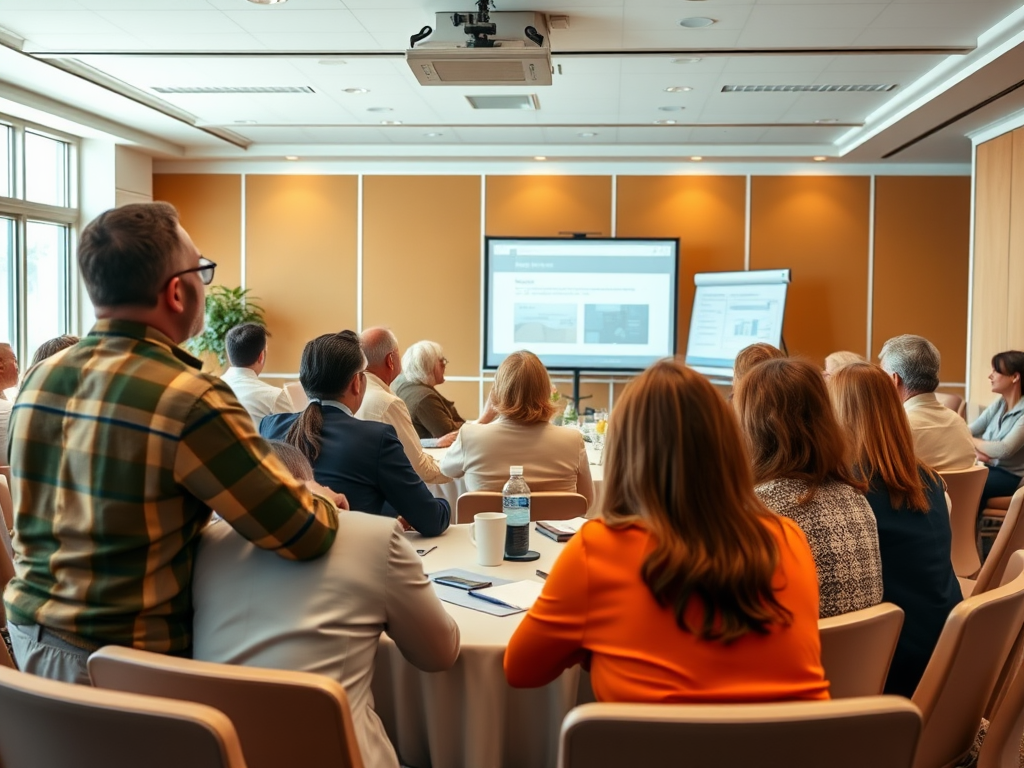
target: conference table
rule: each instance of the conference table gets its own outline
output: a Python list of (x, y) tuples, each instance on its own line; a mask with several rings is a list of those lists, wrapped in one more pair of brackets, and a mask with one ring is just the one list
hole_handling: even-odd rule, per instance
[[(549, 685), (535, 689), (512, 689), (505, 680), (502, 663), (506, 645), (525, 613), (499, 617), (449, 603), (442, 604), (460, 626), (462, 651), (452, 669), (438, 673), (423, 673), (407, 662), (387, 635), (381, 637), (372, 689), (377, 712), (397, 750), (401, 765), (417, 768), (555, 768), (559, 733), (562, 719), (578, 700), (588, 700), (589, 681), (585, 679), (581, 694), (581, 671), (573, 666)], [(549, 571), (564, 546), (536, 532), (531, 524), (531, 548), (541, 553), (539, 561), (504, 564), (490, 568), (478, 565), (467, 525), (452, 526), (443, 536), (428, 539), (414, 533), (407, 534), (415, 548), (437, 547), (422, 558), (427, 574), (455, 567), (491, 578), (540, 581), (535, 570)]]
[[(454, 516), (458, 496), (466, 492), (465, 478), (458, 478), (449, 483), (441, 484), (427, 484), (428, 488), (434, 497), (443, 498), (449, 501)], [(595, 493), (595, 503), (600, 496), (600, 492), (603, 482), (603, 465), (601, 461), (601, 448), (587, 442), (586, 446)], [(423, 450), (439, 462), (447, 452), (448, 448), (429, 448)], [(593, 503), (591, 509), (595, 508)]]

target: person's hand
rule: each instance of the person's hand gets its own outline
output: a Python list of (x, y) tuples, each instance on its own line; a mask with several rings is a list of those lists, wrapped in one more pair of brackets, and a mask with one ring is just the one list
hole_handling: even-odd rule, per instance
[(444, 448), (451, 446), (458, 435), (458, 429), (442, 436), (437, 439), (437, 447)]
[(976, 449), (976, 453), (977, 459), (983, 463), (987, 464), (992, 461), (991, 457), (990, 457), (981, 451)]
[(490, 423), (499, 415), (492, 400), (493, 389), (488, 395), (483, 412), (477, 421), (477, 423), (484, 424)]
[(331, 500), (339, 510), (351, 510), (347, 498), (344, 494), (335, 492), (329, 488), (321, 485), (314, 480), (306, 481), (306, 486), (311, 492), (322, 496)]
[(409, 522), (401, 516), (398, 516), (397, 520), (402, 525), (403, 531), (408, 532), (413, 530), (413, 528)]

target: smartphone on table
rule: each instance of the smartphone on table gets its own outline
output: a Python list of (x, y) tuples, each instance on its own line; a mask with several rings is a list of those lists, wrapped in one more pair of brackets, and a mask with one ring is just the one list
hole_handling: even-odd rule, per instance
[(436, 583), (468, 591), (488, 587), (493, 583), (489, 581), (477, 581), (455, 576), (445, 575), (447, 576), (438, 576), (433, 579)]

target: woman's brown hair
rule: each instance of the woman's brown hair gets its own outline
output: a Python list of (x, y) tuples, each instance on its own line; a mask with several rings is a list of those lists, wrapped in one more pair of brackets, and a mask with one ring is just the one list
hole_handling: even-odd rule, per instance
[(776, 347), (767, 343), (759, 342), (750, 345), (741, 350), (736, 356), (733, 367), (733, 375), (734, 389), (739, 383), (755, 365), (764, 361), (774, 359), (781, 359), (786, 357), (785, 353)]
[[(657, 544), (642, 566), (641, 576), (659, 604), (672, 607), (679, 627), (703, 639), (728, 643), (751, 632), (766, 634), (773, 625), (789, 625), (793, 616), (777, 599), (771, 583), (780, 562), (779, 534), (783, 523), (755, 497), (749, 463), (732, 410), (711, 384), (703, 377), (673, 359), (657, 362), (629, 385), (613, 412), (608, 430), (602, 509), (605, 522), (613, 528), (639, 522), (649, 530)], [(687, 607), (694, 598), (703, 606), (703, 621), (691, 627), (686, 618)]]
[(498, 414), (513, 421), (528, 424), (547, 422), (552, 416), (555, 409), (550, 400), (551, 386), (548, 374), (543, 364), (536, 355), (528, 351), (523, 350), (511, 353), (501, 364), (496, 373), (491, 395), (492, 403)]
[(840, 424), (851, 438), (852, 460), (859, 473), (867, 480), (878, 477), (888, 490), (893, 508), (905, 507), (924, 512), (928, 511), (929, 505), (919, 469), (932, 473), (916, 459), (909, 422), (895, 387), (887, 374), (878, 366), (865, 362), (851, 364), (832, 374), (828, 381), (828, 390)]
[(751, 457), (755, 484), (786, 477), (807, 482), (808, 490), (800, 500), (801, 504), (809, 502), (823, 483), (833, 481), (849, 484), (863, 491), (867, 487), (855, 474), (850, 463), (846, 439), (834, 413), (822, 374), (815, 366), (804, 360), (787, 358), (765, 361), (753, 367), (742, 380), (734, 395), (734, 402)]

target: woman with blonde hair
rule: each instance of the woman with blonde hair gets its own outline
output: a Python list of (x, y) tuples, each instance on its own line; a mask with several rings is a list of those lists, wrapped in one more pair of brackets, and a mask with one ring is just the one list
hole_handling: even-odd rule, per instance
[(909, 424), (896, 389), (883, 370), (870, 363), (854, 363), (834, 373), (827, 385), (839, 422), (851, 439), (851, 454), (856, 471), (869, 485), (867, 497), (877, 521), (884, 588), (883, 599), (901, 607), (906, 614), (884, 691), (909, 697), (914, 693), (950, 611), (961, 599), (961, 591), (951, 565), (951, 532), (943, 482), (932, 470), (916, 459)]
[(760, 363), (750, 370), (735, 393), (734, 402), (751, 456), (756, 494), (772, 510), (795, 521), (807, 537), (816, 562), (820, 594), (820, 616), (824, 618), (869, 607), (882, 601), (883, 587), (881, 558), (875, 520), (863, 492), (868, 487), (854, 475), (847, 453), (845, 438), (835, 417), (822, 376), (815, 366), (800, 359), (779, 359)]
[(451, 478), (465, 477), (467, 491), (500, 491), (508, 479), (510, 465), (523, 465), (524, 478), (532, 491), (575, 491), (586, 497), (588, 504), (593, 503), (594, 489), (583, 437), (578, 431), (549, 424), (555, 408), (550, 400), (550, 381), (543, 363), (530, 351), (517, 351), (509, 355), (498, 368), (490, 395), (490, 407), (498, 416), (489, 424), (467, 423), (462, 426), (457, 438), (439, 464), (440, 472)]
[(504, 661), (507, 680), (518, 688), (548, 684), (566, 668), (588, 659), (597, 700), (652, 702), (731, 702), (829, 698), (820, 659), (817, 582), (812, 556), (804, 535), (793, 522), (771, 513), (755, 496), (749, 462), (731, 409), (708, 381), (676, 360), (664, 360), (653, 365), (630, 384), (612, 415), (609, 427), (600, 519), (587, 522), (567, 544), (552, 569), (542, 593), (509, 642)]

